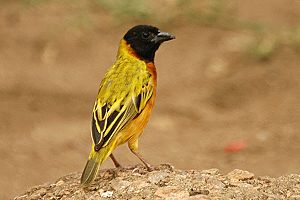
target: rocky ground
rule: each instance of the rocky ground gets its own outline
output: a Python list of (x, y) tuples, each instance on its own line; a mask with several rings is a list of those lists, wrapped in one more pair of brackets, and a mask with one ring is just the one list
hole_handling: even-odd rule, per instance
[[(161, 46), (155, 58), (158, 75), (157, 97), (152, 116), (139, 142), (139, 151), (151, 164), (170, 163), (177, 169), (196, 170), (218, 168), (224, 175), (236, 168), (253, 172), (257, 176), (277, 177), (287, 174), (300, 174), (300, 78), (300, 0), (229, 0), (185, 0), (134, 0), (130, 1), (112, 0), (84, 0), (80, 1), (68, 0), (0, 0), (0, 171), (0, 200), (12, 199), (30, 187), (48, 182), (54, 183), (56, 179), (70, 173), (82, 171), (91, 148), (90, 125), (93, 107), (99, 84), (107, 70), (114, 62), (120, 39), (130, 27), (139, 24), (151, 24), (175, 35), (176, 39)], [(128, 149), (126, 144), (114, 150), (114, 155), (124, 166), (139, 163), (137, 159)], [(113, 163), (109, 160), (103, 164), (102, 169), (113, 168)], [(106, 187), (100, 186), (105, 191), (113, 191), (105, 181)], [(225, 192), (236, 187), (230, 187), (220, 190)], [(96, 191), (85, 196), (102, 194)], [(128, 180), (118, 171), (118, 177)], [(214, 196), (214, 190), (210, 190), (209, 196)], [(70, 184), (75, 184), (72, 175)], [(113, 198), (119, 195), (114, 190)], [(157, 192), (153, 189), (150, 196)], [(130, 189), (130, 185), (123, 194)]]
[(254, 174), (247, 171), (236, 169), (224, 175), (220, 173), (218, 169), (211, 169), (199, 171), (195, 170), (179, 170), (167, 164), (159, 165), (153, 172), (148, 172), (141, 166), (136, 166), (129, 169), (105, 169), (100, 171), (99, 175), (92, 185), (86, 189), (79, 186), (80, 173), (74, 173), (60, 178), (54, 183), (48, 183), (34, 187), (29, 190), (24, 194), (15, 198), (15, 200), (36, 199), (94, 199), (130, 199), (134, 200), (141, 199), (187, 199), (191, 200), (198, 199), (292, 199), (300, 199), (300, 175), (294, 174), (282, 176), (277, 178), (265, 177), (255, 177)]

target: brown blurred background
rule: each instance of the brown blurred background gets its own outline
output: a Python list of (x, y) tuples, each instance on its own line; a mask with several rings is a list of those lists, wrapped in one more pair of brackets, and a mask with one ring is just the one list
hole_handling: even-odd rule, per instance
[[(134, 1), (80, 0), (1, 0), (0, 5), (0, 157), (1, 164), (0, 177), (0, 199), (7, 199), (21, 193), (31, 186), (55, 180), (59, 177), (75, 171), (82, 171), (89, 153), (91, 142), (89, 129), (92, 108), (99, 84), (106, 70), (114, 61), (120, 38), (134, 24), (152, 24), (176, 35), (176, 40), (163, 45), (157, 53), (156, 64), (158, 71), (158, 95), (155, 110), (140, 142), (140, 151), (148, 161), (154, 164), (169, 163), (180, 169), (196, 169), (219, 168), (223, 174), (235, 168), (239, 168), (253, 172), (257, 175), (265, 175), (278, 176), (289, 173), (300, 173), (300, 58), (300, 0), (267, 0), (263, 1), (243, 0), (206, 0), (202, 1), (190, 0)], [(123, 165), (140, 163), (124, 145), (114, 153)], [(114, 167), (109, 159), (102, 168)]]

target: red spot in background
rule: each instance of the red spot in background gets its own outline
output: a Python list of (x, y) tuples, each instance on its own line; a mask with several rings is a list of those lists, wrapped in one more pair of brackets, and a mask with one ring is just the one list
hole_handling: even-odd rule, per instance
[(244, 140), (235, 140), (237, 141), (233, 141), (229, 143), (224, 147), (224, 151), (227, 152), (231, 153), (236, 152), (238, 152), (246, 148), (247, 146), (247, 142)]

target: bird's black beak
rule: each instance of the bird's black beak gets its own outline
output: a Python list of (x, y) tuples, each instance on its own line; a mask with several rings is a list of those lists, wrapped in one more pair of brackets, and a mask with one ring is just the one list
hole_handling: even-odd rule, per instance
[(165, 32), (159, 32), (152, 40), (153, 42), (158, 43), (162, 43), (166, 41), (168, 41), (174, 39), (175, 39), (175, 35), (174, 37), (172, 34)]

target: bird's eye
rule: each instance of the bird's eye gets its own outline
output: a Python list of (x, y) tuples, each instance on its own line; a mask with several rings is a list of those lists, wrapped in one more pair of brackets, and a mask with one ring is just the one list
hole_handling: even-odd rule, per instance
[(148, 32), (143, 32), (142, 35), (143, 40), (144, 39), (148, 39), (150, 35), (150, 33)]

